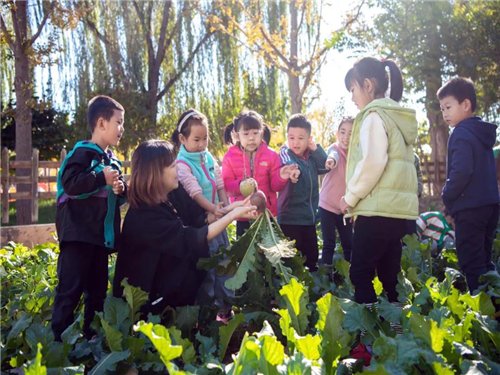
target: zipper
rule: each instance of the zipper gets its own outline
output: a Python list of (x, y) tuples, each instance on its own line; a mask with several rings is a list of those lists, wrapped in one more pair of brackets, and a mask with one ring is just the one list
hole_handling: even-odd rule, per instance
[[(314, 211), (312, 205), (312, 183), (311, 168), (308, 168), (309, 179), (310, 185), (309, 201), (309, 205), (312, 215), (313, 221), (313, 225), (315, 225), (315, 216)], [(306, 162), (309, 164), (309, 161)]]

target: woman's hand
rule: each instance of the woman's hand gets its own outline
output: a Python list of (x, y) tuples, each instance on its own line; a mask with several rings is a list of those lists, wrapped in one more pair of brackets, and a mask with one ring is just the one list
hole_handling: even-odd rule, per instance
[(242, 218), (252, 220), (256, 219), (259, 215), (257, 211), (256, 212), (257, 207), (255, 206), (250, 205), (246, 206), (242, 206), (234, 208), (231, 212), (231, 215), (233, 215), (233, 219), (240, 219)]

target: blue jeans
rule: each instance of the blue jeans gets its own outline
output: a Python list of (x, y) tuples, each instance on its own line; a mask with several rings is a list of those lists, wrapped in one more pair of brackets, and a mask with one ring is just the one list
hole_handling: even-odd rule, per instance
[(338, 231), (345, 258), (349, 262), (351, 258), (352, 238), (353, 234), (351, 220), (346, 220), (345, 226), (343, 220), (343, 215), (334, 213), (319, 207), (319, 212), (321, 224), (321, 228), (323, 239), (323, 249), (320, 263), (331, 265), (336, 245), (336, 230)]

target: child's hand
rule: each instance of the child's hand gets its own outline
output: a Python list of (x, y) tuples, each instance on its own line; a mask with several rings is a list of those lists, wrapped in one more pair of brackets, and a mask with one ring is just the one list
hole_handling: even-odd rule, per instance
[(317, 145), (314, 140), (312, 136), (309, 139), (308, 145), (308, 149), (313, 152), (316, 151), (317, 147)]
[(228, 211), (226, 207), (224, 207), (222, 202), (220, 202), (215, 206), (215, 211), (214, 209), (213, 213), (215, 216), (217, 220), (227, 214)]
[(113, 192), (115, 195), (119, 195), (123, 193), (125, 189), (125, 185), (124, 185), (123, 181), (117, 178), (113, 183), (113, 187), (112, 188)]
[(291, 176), (296, 172), (294, 171), (298, 170), (298, 165), (296, 164), (291, 164), (287, 165), (284, 165), (284, 166), (280, 168), (280, 176), (281, 178), (286, 180), (291, 178)]
[(336, 163), (335, 159), (331, 158), (328, 158), (325, 163), (325, 169), (331, 170), (336, 167)]
[(347, 213), (349, 209), (353, 208), (345, 201), (345, 197), (343, 196), (340, 201), (340, 208), (343, 214)]
[(103, 171), (105, 178), (106, 184), (113, 187), (116, 180), (118, 180), (119, 174), (120, 173), (116, 170), (112, 169), (112, 167), (108, 166), (104, 168)]
[(294, 169), (290, 175), (290, 181), (293, 183), (297, 183), (299, 179), (301, 173), (299, 168), (297, 167), (295, 170)]

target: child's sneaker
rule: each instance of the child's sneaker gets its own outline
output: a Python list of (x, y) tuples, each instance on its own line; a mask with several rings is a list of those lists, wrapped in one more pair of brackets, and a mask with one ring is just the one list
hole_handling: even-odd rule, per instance
[(231, 310), (228, 311), (224, 310), (225, 311), (220, 311), (218, 312), (216, 317), (216, 321), (220, 322), (226, 325), (231, 320), (234, 315), (234, 312)]
[(349, 357), (357, 360), (362, 358), (363, 362), (364, 367), (365, 366), (369, 366), (370, 364), (371, 358), (372, 356), (370, 348), (363, 344), (364, 343), (360, 343), (351, 349)]

